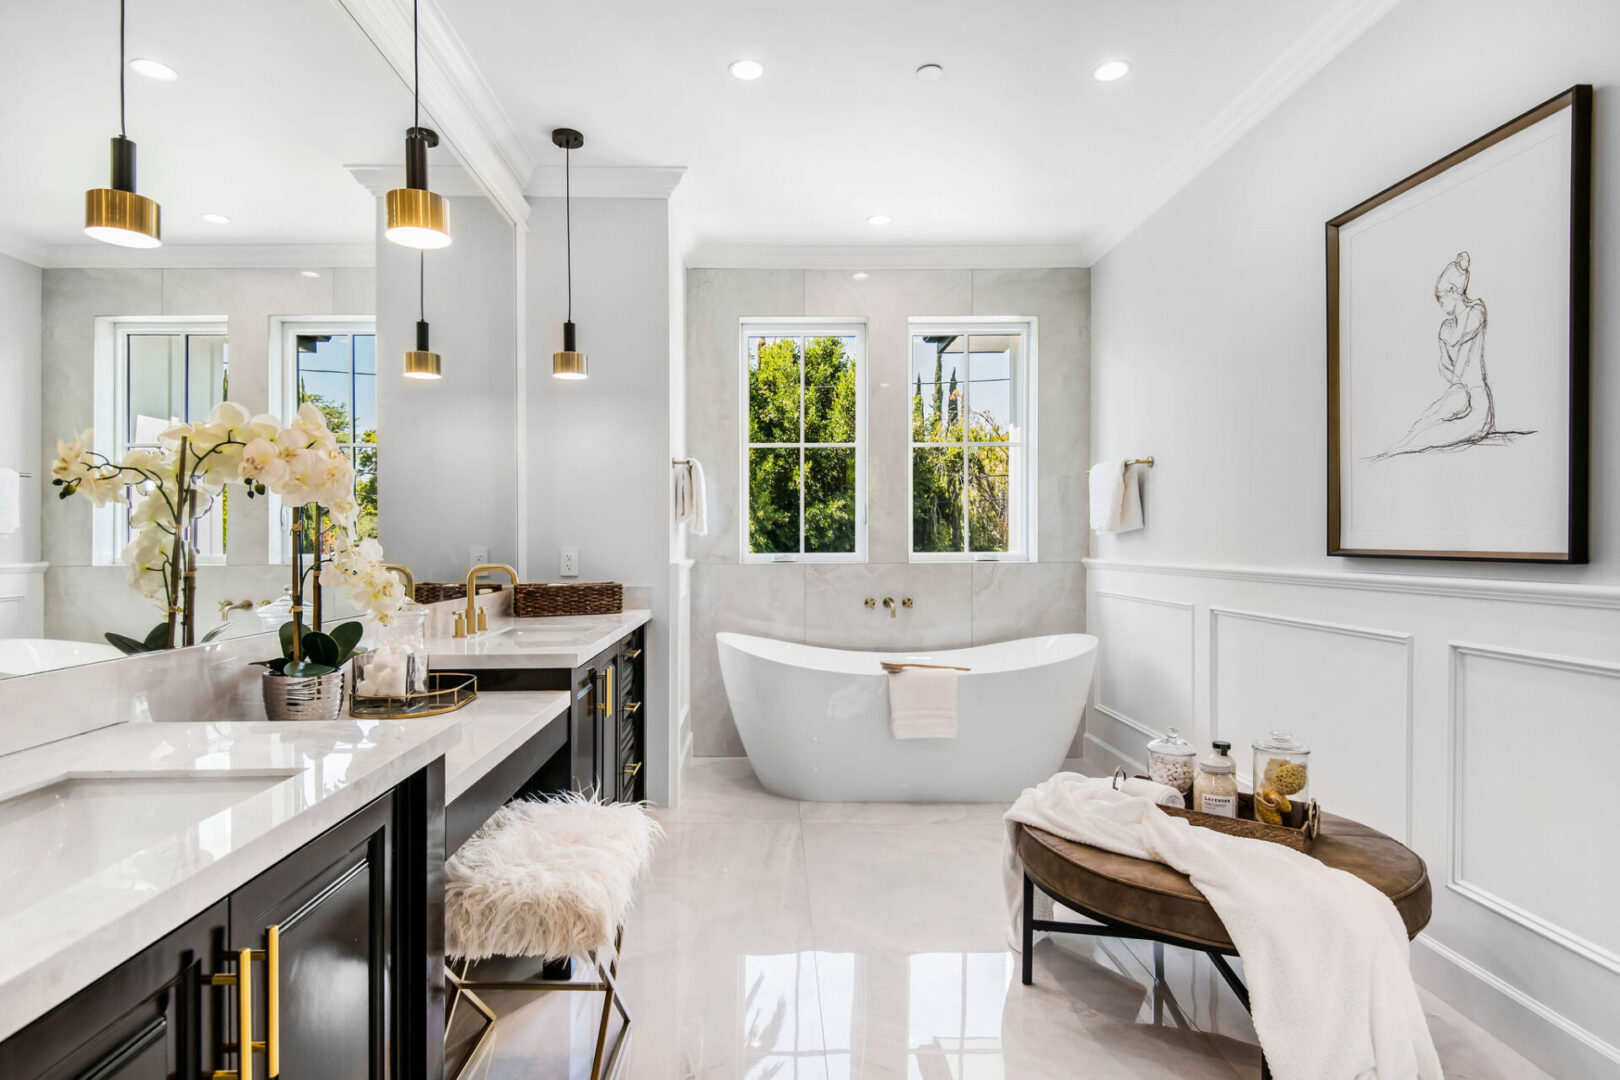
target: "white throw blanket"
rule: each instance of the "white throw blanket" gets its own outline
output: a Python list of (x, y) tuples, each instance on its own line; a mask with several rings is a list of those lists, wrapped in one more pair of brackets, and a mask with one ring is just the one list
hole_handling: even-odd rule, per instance
[(1090, 498), (1090, 524), (1094, 530), (1104, 533), (1117, 533), (1141, 529), (1143, 525), (1139, 478), (1134, 467), (1121, 459), (1098, 463), (1088, 471)]
[(1010, 909), (1021, 918), (1022, 870), (1014, 848), (1017, 823), (1026, 823), (1070, 840), (1128, 856), (1162, 862), (1188, 875), (1221, 919), (1242, 960), (1256, 1030), (1276, 1080), (1438, 1080), (1443, 1076), (1409, 968), (1409, 945), (1403, 921), (1388, 897), (1358, 878), (1281, 845), (1222, 834), (1161, 812), (1150, 798), (1114, 791), (1109, 780), (1062, 773), (1023, 793), (1006, 815), (1008, 845), (1004, 876)]
[(955, 738), (957, 733), (957, 671), (952, 669), (912, 667), (889, 673), (888, 683), (891, 735), (898, 740), (929, 738)]

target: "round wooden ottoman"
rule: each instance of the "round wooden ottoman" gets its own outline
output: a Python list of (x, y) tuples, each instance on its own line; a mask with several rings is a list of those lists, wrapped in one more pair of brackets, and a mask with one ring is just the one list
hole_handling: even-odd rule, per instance
[[(1023, 865), (1022, 983), (1032, 983), (1033, 934), (1037, 931), (1141, 939), (1155, 942), (1156, 976), (1162, 978), (1162, 944), (1171, 944), (1204, 951), (1246, 1009), (1250, 1006), (1247, 990), (1225, 957), (1238, 955), (1221, 921), (1207, 901), (1185, 875), (1161, 863), (1146, 861), (1075, 843), (1031, 826), (1019, 825), (1016, 848)], [(1411, 938), (1430, 921), (1432, 894), (1423, 859), (1400, 842), (1356, 821), (1323, 813), (1320, 832), (1309, 854), (1327, 865), (1356, 875), (1391, 897)], [(1091, 924), (1034, 919), (1034, 890), (1037, 886), (1055, 901), (1095, 921)], [(1262, 1077), (1270, 1077), (1262, 1056)]]

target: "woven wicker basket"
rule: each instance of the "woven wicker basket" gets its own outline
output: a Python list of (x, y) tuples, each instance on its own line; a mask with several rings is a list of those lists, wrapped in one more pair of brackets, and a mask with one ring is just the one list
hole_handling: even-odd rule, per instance
[(555, 584), (529, 583), (516, 585), (512, 613), (517, 617), (539, 617), (619, 613), (623, 611), (623, 585), (616, 582)]
[[(464, 600), (466, 596), (465, 583), (419, 582), (415, 585), (414, 598), (418, 604), (429, 604), (449, 600)], [(503, 587), (502, 583), (488, 582), (479, 582), (477, 589), (479, 594), (500, 591)]]

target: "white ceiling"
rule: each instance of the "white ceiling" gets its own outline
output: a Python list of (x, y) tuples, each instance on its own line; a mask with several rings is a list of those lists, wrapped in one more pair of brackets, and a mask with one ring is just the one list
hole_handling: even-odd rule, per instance
[[(160, 59), (180, 72), (178, 81), (163, 83), (128, 74), (128, 132), (139, 148), (138, 189), (161, 203), (166, 254), (177, 245), (372, 244), (376, 203), (343, 166), (356, 162), (399, 161), (412, 107), (408, 91), (341, 7), (327, 0), (133, 0), (128, 5), (128, 55)], [(108, 139), (118, 131), (118, 5), (116, 0), (0, 0), (0, 40), (7, 44), (5, 65), (0, 65), (0, 128), (7, 141), (0, 162), (0, 247), (39, 261), (70, 264), (79, 250), (94, 259), (111, 250), (82, 236), (84, 190), (108, 185)], [(212, 212), (232, 218), (230, 226), (208, 225), (199, 215)]]
[[(685, 188), (697, 245), (1065, 245), (1082, 252), (1107, 243), (1150, 194), (1175, 183), (1193, 153), (1236, 124), (1324, 48), (1323, 35), (1342, 34), (1345, 11), (1380, 14), (1391, 0), (823, 0), (813, 3), (765, 3), (758, 0), (614, 0), (538, 4), (528, 0), (459, 0), (441, 6), (536, 161), (560, 163), (548, 131), (558, 125), (578, 127), (587, 138), (576, 165), (687, 165)], [(741, 56), (763, 61), (765, 77), (747, 84), (728, 76), (727, 64)], [(1116, 57), (1134, 65), (1125, 79), (1104, 85), (1090, 75), (1098, 62)], [(944, 65), (944, 78), (926, 83), (913, 75), (924, 62)], [(875, 212), (893, 215), (881, 229), (865, 222)]]

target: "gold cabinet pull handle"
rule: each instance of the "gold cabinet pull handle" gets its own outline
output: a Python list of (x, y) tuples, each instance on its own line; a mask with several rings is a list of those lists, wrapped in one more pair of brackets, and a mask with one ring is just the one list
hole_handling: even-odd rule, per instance
[(613, 697), (613, 669), (611, 665), (605, 669), (603, 674), (605, 685), (603, 697), (597, 704), (598, 711), (602, 713), (608, 713)]
[(274, 1080), (280, 1075), (280, 1026), (279, 1017), (280, 991), (279, 925), (269, 925), (267, 929), (267, 946), (265, 951), (267, 970), (267, 1079)]
[(639, 658), (642, 654), (643, 650), (639, 648), (627, 650), (625, 654), (626, 658), (632, 660)]
[(641, 708), (643, 703), (639, 702), (631, 702), (626, 704), (624, 714), (626, 718), (632, 716)]
[(623, 769), (623, 773), (628, 776), (633, 777), (637, 775), (643, 766), (643, 762), (637, 762), (632, 765)]

